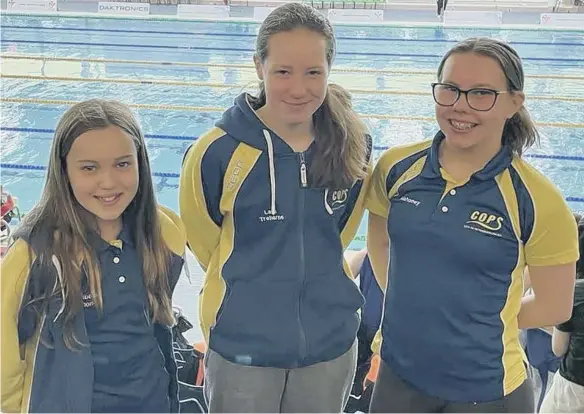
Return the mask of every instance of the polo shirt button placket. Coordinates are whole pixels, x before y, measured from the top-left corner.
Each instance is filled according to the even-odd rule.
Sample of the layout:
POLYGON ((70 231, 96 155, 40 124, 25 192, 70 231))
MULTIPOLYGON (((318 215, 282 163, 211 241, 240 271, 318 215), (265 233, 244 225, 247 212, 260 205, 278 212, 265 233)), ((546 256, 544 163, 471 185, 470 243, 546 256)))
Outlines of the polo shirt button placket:
MULTIPOLYGON (((124 284, 126 280, 126 277, 122 275, 121 274, 118 278, 118 280, 120 284, 124 284)), ((119 256, 114 256, 112 260, 114 264, 119 264, 120 260, 119 256)))
MULTIPOLYGON (((441 208, 442 213, 447 213, 449 211, 449 207, 445 205, 444 204, 441 208)), ((457 193, 456 189, 452 189, 448 192, 450 196, 455 196, 457 193)))

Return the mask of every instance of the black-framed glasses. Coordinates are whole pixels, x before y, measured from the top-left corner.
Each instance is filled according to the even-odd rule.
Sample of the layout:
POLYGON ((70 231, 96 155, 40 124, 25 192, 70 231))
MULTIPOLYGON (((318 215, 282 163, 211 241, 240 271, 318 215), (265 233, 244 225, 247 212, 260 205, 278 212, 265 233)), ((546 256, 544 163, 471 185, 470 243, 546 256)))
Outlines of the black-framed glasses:
POLYGON ((507 93, 507 91, 502 91, 486 88, 474 88, 467 90, 463 90, 451 84, 443 83, 432 83, 431 85, 435 102, 439 105, 449 107, 455 105, 462 93, 466 96, 466 100, 470 108, 479 111, 488 111, 493 108, 499 95, 503 93, 507 93))

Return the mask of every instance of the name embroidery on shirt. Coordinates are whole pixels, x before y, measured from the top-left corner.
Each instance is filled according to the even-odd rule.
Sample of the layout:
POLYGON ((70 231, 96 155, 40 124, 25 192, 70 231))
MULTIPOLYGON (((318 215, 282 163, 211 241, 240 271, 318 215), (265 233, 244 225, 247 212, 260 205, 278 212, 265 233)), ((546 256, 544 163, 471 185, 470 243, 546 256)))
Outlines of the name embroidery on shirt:
POLYGON ((407 203, 415 205, 416 207, 420 205, 422 203, 419 201, 406 196, 402 196, 399 200, 407 203))
POLYGON ((88 293, 82 295, 82 299, 83 307, 86 308, 92 307, 95 306, 92 296, 90 293, 88 293))

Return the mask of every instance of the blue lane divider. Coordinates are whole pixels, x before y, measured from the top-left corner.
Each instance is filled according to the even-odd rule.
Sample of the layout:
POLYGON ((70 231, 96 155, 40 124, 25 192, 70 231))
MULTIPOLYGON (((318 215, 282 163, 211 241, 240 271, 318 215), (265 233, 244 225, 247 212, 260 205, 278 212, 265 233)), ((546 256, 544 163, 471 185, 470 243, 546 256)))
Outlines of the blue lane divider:
MULTIPOLYGON (((525 154, 525 158, 549 159, 554 160, 577 161, 584 161, 584 156, 557 155, 547 154, 525 154)), ((50 134, 54 134, 55 130, 53 129, 31 128, 10 127, 0 126, 0 131, 33 133, 50 134)), ((199 138, 195 136, 187 136, 156 134, 145 134, 145 138, 165 140, 188 141, 193 141, 199 138)), ((374 146, 373 149, 379 151, 383 151, 390 148, 387 146, 374 146)), ((47 137, 46 140, 51 140, 53 137, 47 137)))
MULTIPOLYGON (((4 163, 0 163, 0 168, 12 169, 23 170, 44 171, 48 168, 46 166, 36 165, 20 164, 4 163)), ((168 173, 154 172, 151 174, 155 177, 174 178, 178 178, 181 176, 177 173, 168 173)), ((584 197, 566 197, 566 201, 573 202, 584 203, 584 197)))
MULTIPOLYGON (((62 42, 34 40, 3 39, 4 44, 8 44, 12 43, 19 44, 42 44, 53 45, 111 47, 124 48, 122 47, 135 48, 170 49, 183 50, 196 50, 216 52, 239 52, 254 53, 255 49, 247 48, 206 47, 200 46, 169 45, 131 44, 103 43, 77 42, 62 42)), ((440 54, 417 54, 395 53, 363 52, 337 52, 337 55, 360 56, 403 57, 425 58, 440 59, 444 56, 440 54)), ((546 61, 584 63, 584 59, 572 58, 531 57, 523 57, 522 61, 546 61)))
MULTIPOLYGON (((43 171, 47 170, 47 166, 36 165, 20 164, 4 163, 0 163, 0 168, 23 170, 43 171)), ((178 178, 181 176, 177 173, 152 172, 152 175, 156 177, 174 178, 178 178)))
MULTIPOLYGON (((55 130, 53 129, 32 128, 28 128, 8 127, 0 126, 0 131, 15 132, 39 133, 44 134, 54 134, 55 130)), ((195 140, 199 137, 189 136, 166 135, 154 134, 146 134, 145 137, 153 139, 174 140, 182 141, 195 140)), ((52 140, 52 137, 47 137, 47 139, 52 140)))
MULTIPOLYGON (((24 26, 18 25, 5 25, 3 29, 48 30, 111 33, 124 33, 140 35, 145 34, 176 35, 201 36, 230 37, 234 37, 255 38, 257 34, 247 33, 207 32, 175 31, 138 30, 118 29, 81 28, 61 27, 24 26)), ((347 36, 338 36, 337 40, 375 41, 409 42, 424 43, 448 43, 455 44, 459 40, 441 39, 434 38, 428 39, 395 38, 389 37, 369 37, 347 36)), ((508 42, 512 45, 556 46, 580 46, 584 47, 584 43, 564 42, 539 42, 519 41, 517 42, 508 42)))

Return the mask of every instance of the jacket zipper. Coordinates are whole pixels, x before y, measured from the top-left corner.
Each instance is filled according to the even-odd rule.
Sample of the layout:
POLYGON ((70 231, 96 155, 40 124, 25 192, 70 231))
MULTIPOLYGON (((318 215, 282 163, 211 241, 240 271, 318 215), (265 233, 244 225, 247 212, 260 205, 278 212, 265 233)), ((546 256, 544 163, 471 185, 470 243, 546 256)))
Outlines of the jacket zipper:
POLYGON ((305 192, 303 189, 307 187, 307 169, 304 152, 299 153, 300 165, 300 173, 301 187, 299 200, 299 229, 300 233, 299 236, 300 244, 299 248, 300 256, 301 282, 300 290, 298 298, 298 319, 300 330, 300 338, 299 359, 298 364, 301 365, 306 356, 307 350, 307 345, 305 333, 302 322, 301 313, 302 298, 305 286, 306 272, 304 242, 304 219, 305 197, 305 192))
POLYGON ((300 175, 302 189, 307 187, 307 169, 305 161, 304 153, 300 153, 300 175))

